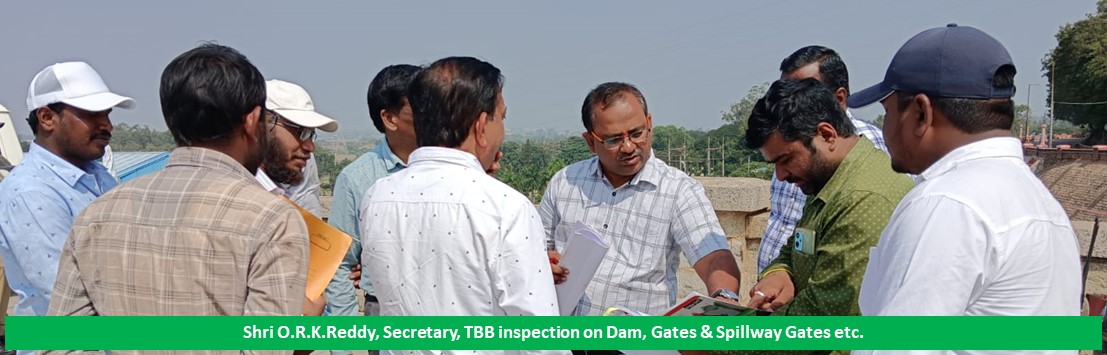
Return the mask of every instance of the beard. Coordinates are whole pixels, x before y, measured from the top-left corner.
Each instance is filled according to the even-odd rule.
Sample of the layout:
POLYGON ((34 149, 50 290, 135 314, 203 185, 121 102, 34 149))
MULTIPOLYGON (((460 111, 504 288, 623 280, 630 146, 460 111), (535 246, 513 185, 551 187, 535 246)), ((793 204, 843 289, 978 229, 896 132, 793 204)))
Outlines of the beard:
POLYGON ((821 191, 833 176, 836 171, 837 167, 829 162, 822 154, 816 152, 812 155, 807 182, 802 188, 803 192, 808 195, 816 195, 821 191))
POLYGON ((291 158, 291 153, 281 147, 279 141, 270 137, 267 141, 267 147, 265 155, 265 162, 263 165, 263 170, 274 182, 289 185, 296 185, 302 182, 304 177, 303 172, 297 169, 292 169, 287 166, 291 158))

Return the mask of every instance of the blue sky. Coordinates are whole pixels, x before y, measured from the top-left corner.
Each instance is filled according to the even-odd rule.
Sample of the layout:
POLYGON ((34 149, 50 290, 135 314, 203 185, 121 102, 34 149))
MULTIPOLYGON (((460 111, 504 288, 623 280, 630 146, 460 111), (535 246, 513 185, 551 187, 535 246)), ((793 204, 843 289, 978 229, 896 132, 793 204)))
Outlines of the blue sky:
MULTIPOLYGON (((581 101, 590 88, 607 81, 627 81, 640 87, 647 99, 656 124, 707 130, 721 125, 720 114, 756 84, 777 79, 780 60, 803 45, 820 44, 839 50, 849 68, 854 91, 880 81, 891 57, 903 42, 920 31, 952 22, 981 28, 1006 44, 1018 67, 1016 103, 1026 103, 1027 84, 1045 84, 1039 60, 1056 44, 1054 36, 1059 26, 1081 19, 1096 8, 1094 0, 1030 0, 988 1, 942 0, 917 3, 872 0, 854 1, 558 1, 536 2, 482 1, 224 1, 204 0, 171 2, 127 1, 6 1, 0 41, 5 52, 0 67, 0 102, 10 110, 23 139, 27 136, 25 97, 31 77, 45 66, 61 61, 84 60, 99 71, 113 91, 136 98, 138 109, 114 111, 112 120, 164 129, 157 92, 161 70, 174 56, 206 40, 236 47, 253 61, 267 78, 278 78, 301 84, 312 94, 318 110, 340 121, 340 133, 353 134, 371 131, 365 100, 366 88, 373 75, 386 65, 398 63, 426 64, 444 56, 465 55, 483 58, 502 69, 506 78, 505 99, 509 108, 507 127, 512 131, 535 129, 582 131, 579 115, 581 101)), ((1046 93, 1044 86, 1031 87, 1031 105, 1036 113, 1044 112, 1046 93)), ((870 120, 883 111, 877 106, 855 111, 860 118, 870 120)))

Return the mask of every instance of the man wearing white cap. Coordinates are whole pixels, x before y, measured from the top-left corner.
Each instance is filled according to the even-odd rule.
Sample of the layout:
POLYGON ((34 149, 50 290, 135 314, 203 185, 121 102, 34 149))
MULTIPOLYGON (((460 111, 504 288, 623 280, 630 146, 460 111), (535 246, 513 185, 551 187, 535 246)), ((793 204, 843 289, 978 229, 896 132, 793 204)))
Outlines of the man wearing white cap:
POLYGON ((266 190, 291 198, 293 194, 278 184, 301 186, 307 183, 305 176, 305 169, 315 148, 314 139, 317 129, 329 132, 337 131, 338 125, 336 121, 315 111, 313 102, 307 92, 301 87, 295 84, 279 80, 268 80, 266 84, 267 98, 265 107, 271 113, 267 117, 266 123, 270 138, 262 166, 256 173, 257 180, 266 190))
POLYGON ((51 291, 55 283, 62 246, 77 215, 95 199, 118 184, 104 167, 95 161, 103 155, 113 128, 109 115, 115 107, 130 109, 135 107, 135 100, 111 92, 97 72, 85 62, 65 62, 46 67, 32 79, 27 96, 28 122, 35 137, 25 158, 0 184, 0 237, 0 252, 5 264, 5 273, 19 301, 14 310, 13 315, 45 315, 51 298, 51 291))
MULTIPOLYGON (((290 191, 281 186, 305 186, 305 168, 315 148, 314 144, 315 130, 321 129, 327 132, 334 132, 338 126, 337 122, 330 118, 314 111, 314 105, 306 90, 295 84, 279 80, 268 80, 266 84, 267 99, 265 105, 267 113, 264 117, 269 138, 263 162, 255 174, 256 180, 269 192, 287 197, 299 204, 290 191)), ((320 297, 316 300, 305 299, 304 315, 321 315, 326 304, 326 297, 320 297)), ((318 178, 315 177, 315 191, 318 191, 318 178)), ((319 212, 301 206, 318 216, 319 212)))

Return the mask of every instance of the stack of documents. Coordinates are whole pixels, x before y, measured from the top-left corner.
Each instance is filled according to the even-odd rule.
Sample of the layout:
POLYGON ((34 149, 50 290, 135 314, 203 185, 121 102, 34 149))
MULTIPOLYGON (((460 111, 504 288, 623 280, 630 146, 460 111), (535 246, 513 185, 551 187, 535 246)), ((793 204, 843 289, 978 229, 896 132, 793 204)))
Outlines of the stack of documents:
POLYGON ((588 285, 596 272, 609 248, 608 244, 595 229, 578 221, 570 234, 559 264, 562 267, 568 268, 572 274, 564 283, 555 286, 558 298, 561 315, 566 316, 571 314, 583 296, 588 285))

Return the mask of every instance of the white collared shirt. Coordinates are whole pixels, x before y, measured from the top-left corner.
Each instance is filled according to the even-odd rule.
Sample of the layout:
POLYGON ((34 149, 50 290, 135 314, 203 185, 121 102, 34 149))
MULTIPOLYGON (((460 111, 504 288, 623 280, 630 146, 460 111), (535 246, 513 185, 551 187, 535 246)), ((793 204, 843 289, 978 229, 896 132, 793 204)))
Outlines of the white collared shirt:
POLYGON ((258 182, 266 191, 270 192, 279 196, 286 196, 286 191, 278 186, 263 170, 260 166, 255 173, 255 177, 258 182))
POLYGON ((860 306, 863 315, 1080 315, 1081 274, 1076 236, 1062 207, 1024 162, 1020 143, 1012 137, 987 139, 957 148, 936 162, 919 176, 919 183, 898 205, 877 246, 872 249, 860 295, 860 306))
POLYGON ((360 208, 360 219, 363 271, 370 273, 383 315, 423 316, 526 315, 556 316, 559 310, 546 250, 542 225, 536 209, 528 199, 507 185, 486 174, 478 161, 472 154, 455 149, 423 146, 411 154, 408 168, 378 180, 366 193, 360 208))

